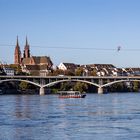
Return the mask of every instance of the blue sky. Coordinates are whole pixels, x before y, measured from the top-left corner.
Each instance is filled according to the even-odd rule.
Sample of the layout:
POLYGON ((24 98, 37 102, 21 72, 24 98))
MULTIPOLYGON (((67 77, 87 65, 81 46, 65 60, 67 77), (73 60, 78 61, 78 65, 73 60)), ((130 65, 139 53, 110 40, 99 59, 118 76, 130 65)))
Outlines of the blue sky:
POLYGON ((50 56, 55 65, 57 65, 61 62, 71 62, 79 64, 109 63, 113 64, 118 67, 140 67, 140 8, 140 0, 0 0, 0 49, 1 47, 0 56, 0 60, 10 63, 14 63, 14 50, 16 42, 16 38, 18 34, 20 47, 22 52, 24 48, 26 36, 27 34, 29 45, 30 43, 31 54, 39 56, 45 55, 50 56), (117 53, 117 47, 121 45, 121 50, 117 53))

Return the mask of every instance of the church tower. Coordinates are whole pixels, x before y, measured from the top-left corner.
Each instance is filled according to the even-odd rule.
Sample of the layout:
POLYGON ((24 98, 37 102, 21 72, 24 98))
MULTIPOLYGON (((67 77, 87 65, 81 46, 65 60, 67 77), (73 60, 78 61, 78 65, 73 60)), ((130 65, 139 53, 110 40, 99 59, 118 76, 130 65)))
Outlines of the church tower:
POLYGON ((24 50, 23 58, 30 58, 30 47, 28 43, 27 36, 26 38, 26 42, 24 50))
POLYGON ((18 35, 17 37, 17 41, 15 49, 14 58, 14 64, 21 64, 21 53, 19 44, 18 39, 18 35))

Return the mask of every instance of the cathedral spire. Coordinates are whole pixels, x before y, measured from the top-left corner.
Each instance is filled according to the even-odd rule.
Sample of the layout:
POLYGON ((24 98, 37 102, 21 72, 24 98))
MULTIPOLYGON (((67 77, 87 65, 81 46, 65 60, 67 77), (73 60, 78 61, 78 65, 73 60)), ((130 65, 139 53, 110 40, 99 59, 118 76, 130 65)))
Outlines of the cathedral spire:
POLYGON ((29 58, 30 56, 30 45, 29 47, 27 36, 26 37, 26 42, 24 50, 24 56, 22 57, 26 58, 29 58))
POLYGON ((17 42, 16 46, 18 46, 19 48, 18 36, 17 37, 17 42))
POLYGON ((28 40, 26 35, 26 45, 24 46, 30 46, 28 44, 28 40))
POLYGON ((16 64, 20 64, 21 62, 21 53, 19 44, 18 40, 18 36, 17 35, 17 40, 15 49, 14 60, 15 65, 16 64))

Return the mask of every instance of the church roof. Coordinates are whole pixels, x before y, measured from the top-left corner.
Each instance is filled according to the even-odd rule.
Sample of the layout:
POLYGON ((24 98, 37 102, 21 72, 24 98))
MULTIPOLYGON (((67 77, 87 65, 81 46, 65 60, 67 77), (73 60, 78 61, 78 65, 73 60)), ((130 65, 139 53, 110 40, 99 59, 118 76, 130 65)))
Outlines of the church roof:
POLYGON ((24 65, 30 64, 31 58, 23 58, 22 60, 22 64, 26 64, 24 65))
POLYGON ((36 65, 37 64, 47 64, 45 63, 49 64, 52 64, 52 60, 51 62, 50 57, 44 56, 34 56, 32 57, 36 65))
POLYGON ((44 56, 33 56, 29 58, 23 58, 22 63, 26 65, 31 65, 29 64, 34 65, 32 64, 37 65, 43 65, 41 64, 53 65, 52 61, 51 61, 50 57, 44 56))

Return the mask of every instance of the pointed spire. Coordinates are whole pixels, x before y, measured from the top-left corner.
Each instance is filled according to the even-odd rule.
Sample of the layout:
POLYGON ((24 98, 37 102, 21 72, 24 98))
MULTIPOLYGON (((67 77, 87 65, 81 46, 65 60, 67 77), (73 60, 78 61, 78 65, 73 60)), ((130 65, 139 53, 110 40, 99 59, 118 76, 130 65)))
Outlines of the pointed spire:
POLYGON ((15 49, 14 60, 15 65, 16 64, 20 64, 21 62, 21 53, 19 44, 18 40, 18 36, 17 35, 17 40, 15 49))
POLYGON ((27 36, 26 37, 26 42, 24 50, 25 48, 25 50, 29 50, 29 46, 27 36))
POLYGON ((24 46, 28 46, 28 40, 26 35, 26 45, 24 46))
POLYGON ((17 45, 15 46, 19 46, 18 37, 17 35, 17 45))
POLYGON ((23 53, 24 58, 29 58, 30 56, 30 45, 29 47, 27 36, 26 37, 26 42, 24 50, 24 55, 23 53))

